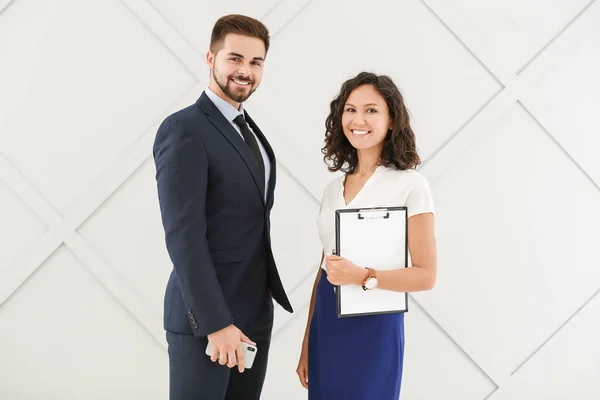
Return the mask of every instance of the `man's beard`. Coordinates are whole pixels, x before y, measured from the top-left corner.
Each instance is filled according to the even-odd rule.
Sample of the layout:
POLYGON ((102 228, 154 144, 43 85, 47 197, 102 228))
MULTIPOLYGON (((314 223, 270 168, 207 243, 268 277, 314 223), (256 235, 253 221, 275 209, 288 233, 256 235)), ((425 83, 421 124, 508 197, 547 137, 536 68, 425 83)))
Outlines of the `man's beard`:
POLYGON ((218 78, 216 72, 216 68, 213 68, 213 77, 215 81, 224 94, 234 101, 240 103, 244 103, 257 88, 252 89, 252 86, 255 82, 250 81, 246 78, 239 76, 227 77, 225 82, 221 82, 218 78), (249 82, 249 86, 251 89, 248 93, 242 92, 237 92, 229 87, 230 83, 231 83, 230 78, 243 82, 249 82))

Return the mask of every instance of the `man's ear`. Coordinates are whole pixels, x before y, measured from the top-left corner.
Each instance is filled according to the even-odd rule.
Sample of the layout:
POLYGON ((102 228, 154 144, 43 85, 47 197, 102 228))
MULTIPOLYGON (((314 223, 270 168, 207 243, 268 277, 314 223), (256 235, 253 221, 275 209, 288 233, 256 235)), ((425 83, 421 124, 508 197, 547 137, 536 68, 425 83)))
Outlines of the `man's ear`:
POLYGON ((214 67, 215 58, 215 54, 211 53, 213 52, 209 50, 206 55, 206 59, 208 67, 212 70, 214 67))

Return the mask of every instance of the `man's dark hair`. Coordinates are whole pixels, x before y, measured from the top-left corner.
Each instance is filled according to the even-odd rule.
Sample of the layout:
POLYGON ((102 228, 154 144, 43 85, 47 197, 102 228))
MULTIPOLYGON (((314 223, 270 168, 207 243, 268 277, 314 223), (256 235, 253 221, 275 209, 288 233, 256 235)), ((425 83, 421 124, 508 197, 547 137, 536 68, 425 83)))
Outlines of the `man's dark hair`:
POLYGON ((265 53, 268 52, 270 41, 269 31, 265 25, 256 19, 247 16, 236 14, 231 14, 220 18, 215 24, 211 36, 210 49, 213 53, 217 53, 222 47, 226 35, 232 33, 257 38, 262 40, 265 46, 265 53))

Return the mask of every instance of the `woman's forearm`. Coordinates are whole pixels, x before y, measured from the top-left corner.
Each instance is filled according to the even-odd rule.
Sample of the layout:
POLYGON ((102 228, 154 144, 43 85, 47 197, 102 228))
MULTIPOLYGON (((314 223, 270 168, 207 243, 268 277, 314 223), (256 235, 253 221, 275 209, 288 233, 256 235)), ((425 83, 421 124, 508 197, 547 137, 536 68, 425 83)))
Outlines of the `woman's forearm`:
POLYGON ((430 290, 434 287, 436 279, 435 273, 433 270, 415 266, 394 270, 377 270, 378 285, 378 289, 402 292, 414 292, 430 290))

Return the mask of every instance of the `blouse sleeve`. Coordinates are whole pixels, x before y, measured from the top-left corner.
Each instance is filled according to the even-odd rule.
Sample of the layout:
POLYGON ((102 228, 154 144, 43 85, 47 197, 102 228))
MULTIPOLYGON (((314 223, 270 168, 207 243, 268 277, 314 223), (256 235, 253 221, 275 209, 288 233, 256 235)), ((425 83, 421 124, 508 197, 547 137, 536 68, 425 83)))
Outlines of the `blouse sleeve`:
POLYGON ((434 201, 430 186, 426 179, 421 175, 419 174, 415 180, 412 188, 407 197, 406 202, 408 217, 409 218, 415 215, 429 212, 434 213, 434 201))

